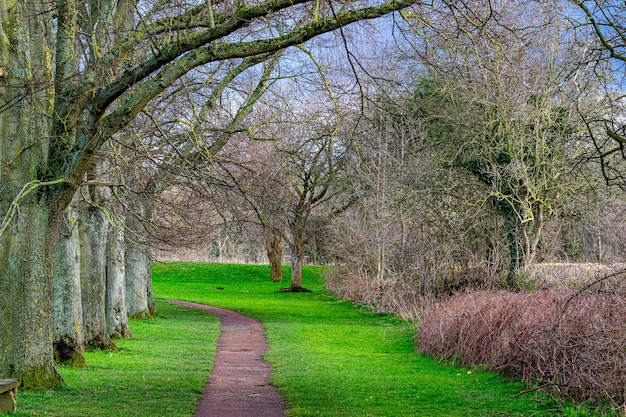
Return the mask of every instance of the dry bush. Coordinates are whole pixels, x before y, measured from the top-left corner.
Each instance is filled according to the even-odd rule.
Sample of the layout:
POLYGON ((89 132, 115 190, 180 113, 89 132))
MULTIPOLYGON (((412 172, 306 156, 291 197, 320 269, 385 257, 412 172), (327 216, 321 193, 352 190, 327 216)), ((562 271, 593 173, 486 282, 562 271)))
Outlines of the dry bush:
POLYGON ((450 268, 445 270, 445 265, 416 266, 416 271, 410 271, 403 273, 387 273, 383 279, 378 278, 370 272, 364 271, 355 272, 349 268, 337 266, 327 273, 325 279, 325 289, 334 292, 341 298, 352 302, 366 305, 374 311, 395 314, 407 320, 420 320, 425 306, 431 304, 442 294, 448 294, 458 288, 483 288, 490 287, 490 279, 478 269, 454 271, 450 268), (437 275, 437 270, 444 270, 437 275))
POLYGON ((619 280, 614 280, 612 285, 605 283, 603 291, 545 290, 527 293, 514 293, 502 291, 473 291, 453 296, 427 309, 424 313, 417 343, 421 352, 445 359, 454 359, 464 366, 484 365, 490 369, 551 389, 559 395, 576 400, 610 401, 612 405, 624 405, 626 381, 626 305, 624 298, 623 274, 619 280))
POLYGON ((615 274, 626 269, 626 264, 622 263, 609 264, 589 263, 537 263, 524 268, 522 275, 525 281, 534 285, 539 288, 563 288, 578 289, 582 287, 598 280, 602 281, 602 277, 615 274))
POLYGON ((400 276, 379 281, 365 274, 352 273, 342 268, 333 268, 326 276, 325 283, 326 289, 334 292, 341 298, 359 304, 365 304, 376 312, 396 314, 406 320, 420 320, 421 312, 428 298, 420 294, 418 286, 406 279, 400 276))

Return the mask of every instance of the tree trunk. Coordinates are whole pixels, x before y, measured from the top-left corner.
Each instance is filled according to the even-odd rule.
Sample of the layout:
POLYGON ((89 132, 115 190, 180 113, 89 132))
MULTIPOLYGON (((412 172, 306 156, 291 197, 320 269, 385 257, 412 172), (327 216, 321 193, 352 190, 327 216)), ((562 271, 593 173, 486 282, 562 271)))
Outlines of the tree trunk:
POLYGON ((269 228, 265 228, 264 233, 265 243, 267 256, 270 264, 271 280, 274 282, 278 282, 282 281, 282 257, 283 253, 280 234, 276 233, 269 228))
POLYGON ((300 230, 293 230, 292 234, 293 241, 291 244, 291 267, 292 271, 291 276, 291 286, 281 291, 292 292, 311 292, 311 291, 303 287, 302 272, 304 261, 304 246, 306 242, 304 235, 300 230))
POLYGON ((524 250, 524 266, 526 267, 532 265, 535 261, 537 254, 537 250, 543 234, 544 220, 543 205, 536 203, 534 211, 534 219, 523 224, 524 250))
POLYGON ((22 203, 20 207, 19 213, 0 238, 0 316, 3 320, 0 324, 0 376, 5 377, 16 377, 22 380, 24 389, 41 389, 62 383, 62 378, 56 373, 52 345, 52 307, 51 303, 52 283, 52 251, 50 239, 54 231, 51 225, 52 221, 47 204, 39 202, 22 203))
POLYGON ((78 228, 78 215, 74 206, 70 206, 65 211, 59 223, 54 263, 53 294, 53 339, 55 359, 57 363, 81 367, 86 366, 84 355, 84 341, 82 315, 82 307, 80 281, 80 244, 78 228))
POLYGON ((156 314, 152 292, 151 259, 149 255, 149 248, 144 235, 144 230, 140 219, 145 219, 146 215, 149 211, 144 201, 139 200, 135 201, 135 212, 133 215, 127 217, 126 227, 133 232, 132 239, 127 239, 125 255, 125 265, 126 305, 128 316, 132 318, 145 318, 150 317, 156 314))
POLYGON ((81 287, 83 310, 83 320, 85 331, 85 345, 98 349, 105 349, 114 348, 107 328, 105 303, 106 287, 106 247, 109 224, 105 214, 97 207, 89 206, 81 214, 80 230, 81 250, 81 287))
POLYGON ((22 386, 27 389, 41 389, 60 384, 62 380, 56 371, 53 352, 52 287, 54 241, 49 240, 55 236, 53 208, 54 202, 49 199, 46 187, 36 180, 41 180, 39 170, 46 162, 52 96, 49 88, 52 84, 52 53, 45 29, 54 27, 47 5, 42 2, 2 1, 0 5, 0 66, 3 70, 0 79, 0 165, 0 211, 2 215, 0 230, 0 377, 16 377, 22 380, 22 386))
POLYGON ((291 262, 292 271, 291 278, 291 290, 297 290, 302 288, 302 271, 304 260, 303 246, 302 242, 296 242, 292 245, 291 262))
POLYGON ((305 232, 307 221, 310 213, 303 210, 296 209, 294 217, 290 223, 290 229, 292 240, 290 243, 291 249, 291 285, 281 291, 292 292, 311 292, 310 290, 303 288, 302 275, 302 270, 304 262, 304 249, 307 239, 305 232))
POLYGON ((151 285, 151 263, 149 258, 143 245, 129 244, 126 248, 125 256, 126 274, 126 304, 129 317, 136 318, 144 318, 152 316, 154 313, 150 306, 152 302, 151 285))
POLYGON ((128 323, 128 317, 126 308, 125 271, 125 248, 123 231, 120 227, 114 226, 109 228, 107 247, 106 284, 106 322, 109 335, 114 338, 127 338, 132 336, 128 323))
POLYGON ((507 286, 512 289, 517 289, 517 271, 524 266, 524 253, 522 239, 520 235, 521 231, 519 219, 515 211, 508 202, 498 202, 496 206, 500 214, 503 218, 503 222, 507 237, 507 241, 509 252, 509 268, 507 276, 507 286))

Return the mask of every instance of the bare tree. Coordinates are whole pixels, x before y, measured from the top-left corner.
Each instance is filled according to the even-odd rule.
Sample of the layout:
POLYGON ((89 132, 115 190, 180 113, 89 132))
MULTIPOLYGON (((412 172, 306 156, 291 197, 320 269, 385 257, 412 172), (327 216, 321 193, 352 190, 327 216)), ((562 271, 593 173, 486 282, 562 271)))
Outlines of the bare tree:
MULTIPOLYGON (((447 293, 469 285, 498 285, 503 271, 514 286, 515 270, 525 263, 566 258, 572 252, 566 245, 580 245, 584 236, 580 229, 591 225, 603 190, 596 189, 597 179, 584 159, 588 147, 579 113, 599 91, 599 83, 586 63, 590 38, 574 33, 564 11, 561 3, 552 3, 530 9, 513 2, 472 2, 441 7, 417 14, 402 14, 418 35, 404 32, 403 54, 394 57, 414 71, 404 84, 397 73, 376 81, 378 99, 365 109, 358 132, 362 154, 351 170, 361 194, 358 204, 337 223, 337 253, 341 267, 329 282, 343 294, 362 302, 374 303, 384 311, 410 310, 421 295, 447 293)), ((595 253, 587 243, 582 259, 595 253)))
POLYGON ((392 103, 387 99, 380 98, 368 107, 351 137, 358 152, 347 164, 346 175, 356 201, 352 207, 333 223, 334 239, 333 253, 336 258, 337 270, 327 282, 330 288, 353 300, 375 305, 383 311, 390 311, 413 317, 419 297, 446 293, 467 285, 480 283, 486 277, 476 272, 483 261, 486 250, 485 231, 478 225, 489 224, 489 213, 476 207, 471 201, 476 198, 477 180, 465 178, 457 172, 442 166, 438 147, 429 143, 423 123, 401 105, 400 96, 392 103))
POLYGON ((576 179, 575 165, 584 148, 579 134, 581 123, 575 110, 581 97, 575 77, 578 62, 571 60, 573 51, 564 48, 562 43, 565 33, 559 29, 559 20, 551 10, 529 13, 509 5, 476 9, 477 21, 451 28, 444 22, 428 43, 430 50, 422 56, 433 71, 421 81, 415 97, 416 117, 423 119, 429 135, 443 149, 447 149, 450 164, 464 169, 483 184, 484 202, 492 207, 502 219, 509 250, 509 285, 515 285, 515 271, 534 262, 543 234, 546 219, 558 213, 566 200, 573 198, 584 185, 576 179), (476 22, 487 22, 482 31, 476 22), (524 27, 519 26, 519 17, 523 15, 524 27))

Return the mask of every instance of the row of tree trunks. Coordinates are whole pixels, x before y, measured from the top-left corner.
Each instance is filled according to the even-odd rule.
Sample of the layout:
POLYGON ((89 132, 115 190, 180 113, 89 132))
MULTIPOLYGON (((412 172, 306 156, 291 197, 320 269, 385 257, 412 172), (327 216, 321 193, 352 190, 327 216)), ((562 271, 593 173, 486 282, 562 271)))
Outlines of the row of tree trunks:
MULTIPOLYGON (((155 101, 187 74, 206 65, 228 68, 243 59, 253 65, 261 58, 358 21, 374 19, 411 5, 411 1, 397 1, 314 16, 300 2, 268 1, 252 6, 219 9, 219 18, 204 21, 211 8, 210 2, 162 2, 141 2, 137 0, 33 1, 1 0, 0 5, 0 209, 2 220, 0 227, 0 376, 22 378, 25 388, 48 388, 60 381, 54 364, 52 304, 61 313, 75 311, 52 301, 54 260, 58 221, 88 172, 92 169, 102 147, 131 122, 151 101, 155 101), (283 22, 280 16, 293 9, 295 25, 283 22), (267 35, 246 42, 251 30, 267 35), (277 27, 277 31, 257 31, 258 26, 277 27), (211 46, 220 43, 219 51, 211 46)), ((102 242, 86 242, 83 236, 84 246, 80 252, 81 279, 82 329, 89 337, 83 342, 93 343, 95 331, 106 318, 98 304, 106 301, 106 274, 101 274, 106 262, 96 259, 102 255, 102 242)), ((84 233, 94 232, 104 240, 110 228, 94 224, 105 219, 93 212, 78 229, 84 233)), ((74 283, 72 274, 54 289, 61 292, 74 283)), ((210 145, 213 150, 223 147, 224 139, 210 145)), ((237 115, 246 116, 253 107, 247 106, 237 115)), ((145 280, 145 293, 151 292, 150 280, 145 280)), ((126 272, 133 270, 125 259, 126 272)), ((119 143, 128 146, 128 138, 119 143)), ((66 235, 66 243, 74 241, 66 235)))
POLYGON ((53 335, 55 362, 75 366, 85 366, 84 352, 86 347, 97 349, 115 349, 113 339, 131 337, 128 321, 129 316, 144 318, 155 314, 151 291, 150 257, 147 253, 147 245, 139 246, 126 240, 123 225, 114 222, 103 208, 108 190, 90 190, 90 203, 71 204, 66 210, 58 226, 57 246, 55 250, 53 288, 53 335))

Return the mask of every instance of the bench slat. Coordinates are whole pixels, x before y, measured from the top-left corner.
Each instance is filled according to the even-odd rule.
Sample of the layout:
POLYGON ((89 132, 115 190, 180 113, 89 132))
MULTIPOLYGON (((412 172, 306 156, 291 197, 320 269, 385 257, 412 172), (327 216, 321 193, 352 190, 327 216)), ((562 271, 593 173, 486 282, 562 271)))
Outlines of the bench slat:
POLYGON ((4 392, 12 389, 18 387, 20 383, 18 379, 0 379, 0 392, 4 392))

